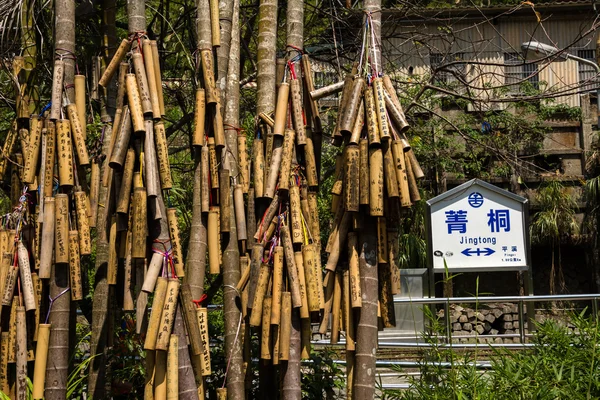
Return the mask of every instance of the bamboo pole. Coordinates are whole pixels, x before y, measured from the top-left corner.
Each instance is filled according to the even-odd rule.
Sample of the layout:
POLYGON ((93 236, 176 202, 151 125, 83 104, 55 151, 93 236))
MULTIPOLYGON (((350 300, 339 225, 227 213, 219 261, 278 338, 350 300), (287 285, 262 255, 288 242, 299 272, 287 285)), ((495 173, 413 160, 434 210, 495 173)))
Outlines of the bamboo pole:
POLYGON ((49 279, 52 261, 52 256, 55 242, 54 237, 55 233, 54 229, 55 223, 55 197, 46 197, 44 201, 44 211, 42 229, 42 235, 40 255, 40 260, 39 277, 42 279, 49 279))
POLYGON ((85 134, 84 134, 80 118, 77 112, 77 105, 73 103, 66 106, 68 116, 71 126, 71 132, 73 140, 75 147, 75 151, 77 155, 78 159, 78 164, 81 166, 86 166, 90 163, 88 154, 85 142, 85 134))
POLYGON ((55 245, 54 249, 55 261, 57 263, 68 263, 69 259, 68 258, 68 195, 64 194, 57 194, 55 197, 55 245))
POLYGON ((395 139, 392 144, 392 152, 396 169, 396 178, 398 182, 400 200, 402 207, 410 207, 412 203, 410 196, 406 166, 405 160, 404 153, 401 142, 395 139))
MULTIPOLYGON (((48 324, 40 324, 37 339, 33 379, 33 390, 32 395, 34 400, 41 400, 44 398, 45 378, 47 361, 50 330, 51 326, 48 324)), ((1 387, 0 390, 4 390, 1 387)))
POLYGON ((208 215, 208 248, 209 270, 210 274, 220 274, 220 257, 219 234, 219 230, 218 226, 219 222, 219 207, 215 206, 211 206, 208 215))
POLYGON ((71 297, 72 301, 78 301, 83 299, 83 290, 81 276, 80 258, 79 235, 78 230, 71 230, 69 233, 69 262, 71 297))
POLYGON ((71 139, 70 124, 68 120, 56 120, 57 142, 58 167, 59 177, 59 184, 62 188, 67 189, 71 188, 74 184, 72 146, 71 139))
POLYGON ((62 59, 58 59, 54 61, 54 67, 52 83, 51 102, 52 104, 50 112, 50 120, 57 120, 61 118, 62 97, 63 89, 63 84, 65 72, 65 63, 62 59))
POLYGON ((206 96, 206 101, 207 105, 213 105, 218 103, 219 94, 218 96, 215 80, 214 69, 213 65, 214 63, 213 57, 212 50, 205 49, 201 48, 200 53, 203 74, 206 96))
POLYGON ((142 41, 142 47, 144 66, 147 76, 148 88, 152 111, 153 119, 161 119, 161 114, 160 101, 158 91, 158 83, 156 80, 156 74, 154 69, 156 64, 153 58, 154 54, 149 38, 142 41))
POLYGON ((156 351, 155 355, 154 384, 154 400, 167 400, 167 361, 168 355, 167 351, 156 351))
MULTIPOLYGON (((272 345, 270 331, 271 333, 271 314, 272 300, 271 296, 265 296, 263 300, 262 307, 262 317, 260 354, 260 358, 263 360, 271 360, 272 357, 271 350, 272 345)), ((254 308, 253 310, 253 316, 254 314, 254 308)))
POLYGON ((292 304, 293 308, 297 308, 302 305, 298 277, 298 270, 295 264, 293 247, 288 226, 283 224, 281 227, 281 239, 285 257, 289 287, 292 297, 292 304))
POLYGON ((252 307, 252 311, 250 319, 250 326, 261 326, 262 308, 264 300, 268 287, 270 276, 270 268, 267 264, 262 264, 260 268, 259 274, 256 286, 256 292, 253 299, 252 307))
POLYGON ((22 306, 17 306, 16 309, 16 400, 27 400, 27 339, 26 316, 25 308, 22 306))
POLYGON ((384 196, 384 179, 383 156, 382 148, 369 148, 369 180, 370 184, 369 193, 369 211, 371 216, 383 216, 384 208, 383 210, 384 196))
POLYGON ((146 258, 146 239, 148 230, 147 225, 147 204, 146 189, 142 187, 134 188, 132 212, 133 213, 132 220, 132 241, 133 245, 132 250, 132 258, 146 258))
POLYGON ((81 191, 75 191, 74 196, 76 209, 78 237, 79 243, 78 243, 80 255, 90 255, 92 252, 92 247, 89 224, 87 204, 87 196, 85 192, 81 191))
POLYGON ((37 117, 31 119, 33 127, 30 128, 30 134, 27 152, 23 154, 25 160, 25 164, 23 172, 23 183, 30 184, 34 183, 40 157, 40 153, 42 134, 42 121, 37 121, 37 117))
POLYGON ((143 112, 142 109, 142 101, 140 97, 140 93, 136 79, 136 75, 131 73, 126 75, 126 90, 128 99, 128 103, 131 114, 131 118, 133 125, 133 131, 136 133, 140 133, 145 132, 143 112))
POLYGON ((111 218, 109 231, 108 252, 108 260, 106 270, 106 277, 108 285, 117 285, 118 268, 117 241, 118 232, 117 229, 117 219, 114 214, 111 218))
POLYGON ((390 131, 386 110, 384 90, 383 82, 381 78, 377 77, 374 78, 372 83, 375 102, 375 105, 378 123, 380 135, 381 140, 389 140, 391 136, 390 131))
POLYGON ((205 90, 199 87, 196 91, 195 101, 194 116, 194 129, 192 139, 192 146, 205 146, 205 123, 206 105, 205 90))
POLYGON ((116 209, 117 213, 124 214, 128 214, 130 207, 131 190, 132 190, 135 160, 135 151, 131 148, 127 150, 127 154, 124 165, 123 170, 123 175, 121 181, 121 186, 119 192, 119 197, 116 209))
POLYGON ((280 175, 278 188, 280 191, 284 191, 289 190, 291 169, 292 164, 293 160, 292 159, 294 148, 295 133, 294 130, 286 129, 282 149, 280 167, 279 171, 278 171, 280 175))
POLYGON ((185 276, 183 258, 181 250, 181 244, 179 226, 178 228, 177 210, 174 208, 167 208, 167 216, 170 235, 171 245, 171 255, 176 274, 180 278, 185 276))
POLYGON ((161 316, 160 327, 156 342, 156 349, 165 351, 168 350, 170 338, 174 323, 180 284, 178 279, 170 278, 168 280, 166 294, 161 316))
POLYGON ((167 278, 162 277, 158 277, 154 293, 153 305, 151 310, 144 346, 145 350, 156 350, 156 342, 160 326, 160 322, 167 292, 167 285, 168 281, 167 278))
POLYGON ((169 340, 169 344, 167 356, 167 391, 166 400, 179 400, 179 385, 178 370, 179 366, 178 353, 178 336, 174 334, 171 334, 169 340))
POLYGON ((117 131, 115 133, 114 147, 111 153, 109 166, 114 169, 120 169, 126 160, 131 134, 132 125, 131 124, 131 112, 129 106, 125 105, 122 112, 117 131))
POLYGON ((75 93, 75 101, 77 109, 77 112, 80 118, 83 136, 84 141, 87 136, 87 124, 86 101, 86 75, 74 75, 75 93))
POLYGON ((196 308, 197 315, 203 349, 201 356, 201 368, 203 376, 209 376, 211 373, 211 366, 210 347, 208 331, 208 314, 206 308, 196 308))
POLYGON ((155 80, 156 84, 161 115, 164 116, 165 114, 164 98, 162 84, 159 53, 156 40, 152 40, 150 43, 152 50, 154 66, 155 80))
POLYGON ((294 259, 297 270, 298 278, 298 284, 301 298, 300 315, 300 319, 306 319, 310 318, 310 312, 308 306, 308 298, 307 294, 306 281, 304 269, 304 262, 303 255, 301 251, 294 252, 294 259))
POLYGON ((281 309, 281 313, 279 341, 279 357, 280 361, 285 361, 289 359, 290 345, 291 321, 292 315, 291 292, 283 292, 281 300, 282 304, 281 309))
POLYGON ((98 83, 101 87, 107 87, 118 68, 121 63, 125 57, 131 46, 129 40, 123 39, 120 44, 118 48, 112 58, 108 66, 104 71, 98 83))

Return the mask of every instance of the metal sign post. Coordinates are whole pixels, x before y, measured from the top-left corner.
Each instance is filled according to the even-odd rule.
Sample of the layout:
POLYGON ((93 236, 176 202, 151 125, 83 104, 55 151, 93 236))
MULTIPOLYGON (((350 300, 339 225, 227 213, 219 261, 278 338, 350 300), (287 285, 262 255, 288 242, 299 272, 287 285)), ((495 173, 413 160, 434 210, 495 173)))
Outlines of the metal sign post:
POLYGON ((428 262, 430 286, 430 296, 435 296, 434 273, 510 271, 525 271, 526 293, 532 295, 529 229, 528 200, 515 194, 478 179, 474 179, 427 201, 428 252, 428 262))

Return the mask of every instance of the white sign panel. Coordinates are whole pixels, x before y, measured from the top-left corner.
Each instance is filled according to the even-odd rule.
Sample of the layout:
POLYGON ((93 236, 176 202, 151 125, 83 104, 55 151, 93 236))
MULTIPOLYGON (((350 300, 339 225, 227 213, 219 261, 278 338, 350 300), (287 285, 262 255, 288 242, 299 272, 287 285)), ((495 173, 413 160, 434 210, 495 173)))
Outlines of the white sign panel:
POLYGON ((438 272, 445 269, 444 260, 449 270, 502 269, 518 270, 527 268, 527 240, 525 222, 525 214, 526 200, 482 181, 473 180, 427 202, 430 208, 430 257, 433 261, 433 268, 438 272))

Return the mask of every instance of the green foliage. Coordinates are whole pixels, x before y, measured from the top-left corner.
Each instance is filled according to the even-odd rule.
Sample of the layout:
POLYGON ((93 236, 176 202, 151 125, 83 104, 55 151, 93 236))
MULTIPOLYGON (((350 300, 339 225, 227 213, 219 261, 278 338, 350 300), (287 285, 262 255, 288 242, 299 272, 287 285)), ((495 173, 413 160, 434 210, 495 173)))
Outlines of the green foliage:
POLYGON ((340 357, 332 349, 326 348, 316 350, 312 350, 310 360, 303 368, 301 384, 302 390, 302 398, 306 400, 320 400, 326 398, 333 398, 336 391, 342 391, 345 387, 345 381, 344 376, 345 372, 340 367, 334 360, 340 357))
POLYGON ((533 216, 530 228, 532 241, 539 244, 550 243, 556 243, 562 238, 578 233, 578 225, 575 218, 576 214, 577 204, 573 197, 568 191, 566 187, 558 180, 552 180, 543 184, 538 190, 534 200, 534 205, 538 207, 539 211, 533 216))
MULTIPOLYGON (((593 399, 600 397, 600 368, 598 368, 600 334, 598 319, 586 317, 585 312, 573 315, 571 319, 578 334, 573 334, 568 327, 550 320, 538 325, 533 341, 533 346, 518 352, 513 352, 505 349, 495 350, 490 359, 491 369, 483 374, 474 367, 477 357, 470 353, 459 353, 451 348, 439 346, 436 337, 429 334, 425 336, 425 340, 434 346, 426 350, 420 368, 421 378, 408 377, 411 387, 407 391, 385 390, 385 398, 406 400, 421 399, 451 400, 462 399, 517 400, 593 399), (451 367, 446 367, 438 362, 449 362, 451 367)), ((441 322, 429 313, 434 329, 441 328, 441 322)), ((396 368, 399 373, 403 373, 402 369, 396 368)))

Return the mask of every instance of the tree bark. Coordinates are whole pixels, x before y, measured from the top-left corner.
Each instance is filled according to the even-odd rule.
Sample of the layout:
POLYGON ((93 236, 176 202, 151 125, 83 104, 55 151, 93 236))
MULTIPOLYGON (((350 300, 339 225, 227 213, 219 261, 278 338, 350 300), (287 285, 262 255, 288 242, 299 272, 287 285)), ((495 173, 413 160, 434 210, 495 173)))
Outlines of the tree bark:
POLYGON ((299 308, 294 308, 292 311, 292 322, 290 336, 290 348, 288 361, 283 363, 283 376, 282 399, 285 400, 302 400, 302 393, 300 384, 301 380, 301 372, 300 368, 301 356, 301 320, 299 316, 299 308))
POLYGON ((222 105, 225 105, 226 94, 229 87, 228 74, 231 57, 230 52, 231 42, 234 26, 238 31, 238 37, 239 35, 239 26, 235 26, 233 23, 233 15, 235 6, 233 0, 229 0, 225 1, 219 1, 220 34, 221 38, 221 45, 216 49, 217 57, 217 68, 216 85, 220 88, 222 105))
MULTIPOLYGON (((229 54, 227 58, 229 60, 228 65, 225 104, 224 118, 225 126, 226 151, 223 157, 225 167, 230 171, 230 175, 235 178, 238 177, 239 171, 237 159, 238 150, 237 147, 237 138, 239 123, 239 86, 240 64, 240 51, 239 0, 233 0, 233 8, 230 36, 231 36, 229 54)), ((224 33, 220 36, 224 39, 224 33)), ((219 66, 221 69, 221 60, 219 66)))
POLYGON ((360 253, 359 264, 362 298, 362 306, 359 312, 358 325, 356 333, 356 349, 353 392, 356 399, 373 399, 375 392, 375 380, 376 354, 378 334, 377 321, 378 295, 377 238, 374 228, 376 222, 370 223, 366 222, 364 231, 360 233, 360 253))
POLYGON ((258 55, 257 90, 257 115, 264 112, 268 114, 274 111, 275 105, 276 75, 276 52, 277 30, 277 0, 259 0, 259 7, 258 32, 258 42, 257 51, 258 55))
POLYGON ((177 307, 173 333, 178 336, 178 398, 184 400, 198 400, 198 392, 195 380, 194 372, 192 368, 189 350, 187 343, 186 330, 181 313, 182 307, 177 307))

